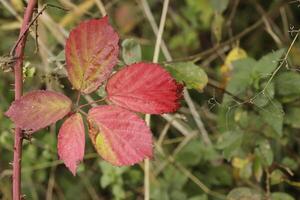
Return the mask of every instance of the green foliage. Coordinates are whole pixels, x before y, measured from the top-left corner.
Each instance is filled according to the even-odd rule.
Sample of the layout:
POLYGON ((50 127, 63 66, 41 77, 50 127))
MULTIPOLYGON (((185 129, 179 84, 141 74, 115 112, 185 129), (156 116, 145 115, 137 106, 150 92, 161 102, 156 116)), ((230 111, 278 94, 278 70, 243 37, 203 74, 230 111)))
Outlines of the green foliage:
POLYGON ((107 188, 109 185, 110 187, 115 200, 125 199, 125 191, 123 187, 124 182, 123 184, 122 174, 125 174, 123 173, 129 169, 127 167, 123 167, 117 168, 105 162, 99 162, 99 165, 101 169, 102 173, 102 175, 100 179, 100 184, 102 188, 107 188))
POLYGON ((140 44, 134 39, 127 39, 122 42, 122 56, 125 63, 125 64, 129 65, 140 61, 142 60, 142 53, 140 44))
POLYGON ((195 89, 201 91, 203 90, 206 85, 208 81, 208 79, 207 75, 203 69, 191 62, 179 62, 181 63, 176 63, 171 65, 167 65, 166 68, 172 75, 177 81, 184 83, 188 89, 195 89))
POLYGON ((275 192, 274 194, 273 192, 271 196, 272 200, 295 200, 295 198, 294 198, 288 194, 286 193, 279 192, 275 192))
POLYGON ((254 190, 254 189, 244 187, 240 187, 233 190, 227 195, 227 199, 230 200, 243 200, 241 199, 250 200, 261 200, 262 196, 259 192, 254 190))
MULTIPOLYGON (((299 38, 293 43, 286 60, 284 59, 299 25, 299 10, 297 1, 282 1, 276 0, 262 1, 207 0, 170 1, 162 38, 168 51, 174 60, 166 63, 165 47, 161 45, 159 60, 173 76, 187 87, 197 112, 200 116, 212 145, 205 144, 202 138, 203 132, 198 127, 185 100, 181 101, 182 106, 178 113, 173 114, 168 122, 159 116, 151 116, 151 129, 154 133, 153 140, 161 142, 154 144, 155 153, 150 161, 150 200, 259 200, 266 199, 267 191, 267 170, 269 175, 270 191, 270 200, 296 200, 300 197, 299 187, 300 111, 299 38), (227 64, 228 52, 237 47, 245 50, 248 57, 227 64), (226 63, 230 69, 227 77, 220 73, 220 67, 226 63), (208 77, 219 89, 207 83, 208 77), (258 7, 262 8, 264 14, 260 13, 258 7)), ((69 199, 135 200, 144 198, 144 164, 127 167, 114 167, 101 160, 90 144, 86 145, 86 156, 83 163, 79 166, 78 174, 75 178, 63 167, 57 156, 57 141, 54 132, 58 132, 61 122, 34 135, 30 141, 24 139, 23 150, 22 192, 27 200, 54 199, 60 200, 69 199)), ((75 100, 78 94, 69 88, 65 67, 65 39, 72 27, 87 19, 101 17, 101 13, 94 1, 77 1, 64 6, 55 0, 49 0, 49 4, 57 5, 67 8, 68 12, 50 7, 39 17, 38 33, 39 52, 35 52, 35 28, 31 28, 25 51, 24 93, 37 89, 48 89, 63 93, 75 100)), ((152 62, 156 38, 141 1, 122 1, 103 1, 113 27, 120 33, 120 45, 119 66, 141 61, 152 62), (123 8, 129 5, 129 11, 123 8)), ((0 199, 11 200, 11 165, 13 154, 13 124, 4 114, 13 100, 13 74, 0 71, 0 199)), ((17 38, 20 25, 18 18, 22 18, 25 1, 13 0, 4 5, 0 2, 0 57, 7 56, 17 38), (14 14, 6 6, 11 5, 14 14)), ((155 22, 159 25, 163 1, 148 1, 155 22)), ((105 84, 89 97, 97 100, 106 97, 105 84)), ((88 103, 85 98, 80 98, 80 104, 88 103)))

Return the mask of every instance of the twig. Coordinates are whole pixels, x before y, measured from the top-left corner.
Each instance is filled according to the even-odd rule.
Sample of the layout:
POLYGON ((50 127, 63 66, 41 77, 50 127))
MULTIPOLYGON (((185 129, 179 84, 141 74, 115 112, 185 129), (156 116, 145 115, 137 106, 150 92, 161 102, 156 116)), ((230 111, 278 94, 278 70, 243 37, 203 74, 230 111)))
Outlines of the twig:
POLYGON ((86 175, 79 173, 79 176, 83 183, 83 184, 92 200, 101 200, 102 198, 98 196, 96 191, 95 189, 88 178, 87 177, 86 175))
POLYGON ((154 56, 153 58, 153 62, 156 63, 158 62, 160 49, 160 45, 162 41, 162 37, 165 25, 166 17, 168 9, 169 1, 170 0, 164 0, 163 8, 161 17, 160 21, 159 30, 158 28, 157 38, 155 46, 154 56))
POLYGON ((287 62, 288 56, 291 50, 299 35, 299 32, 297 32, 297 33, 289 47, 283 59, 280 63, 278 67, 276 69, 272 74, 270 78, 267 82, 265 86, 262 91, 262 93, 264 93, 271 82, 277 73, 281 68, 283 65, 283 64, 287 62))
POLYGON ((190 109, 192 115, 195 121, 197 126, 199 129, 202 136, 203 140, 205 144, 211 146, 212 144, 212 143, 208 135, 208 133, 202 121, 201 117, 197 111, 193 101, 188 92, 186 88, 185 88, 183 92, 184 96, 184 98, 190 109))
POLYGON ((104 5, 102 1, 103 0, 95 0, 95 2, 97 6, 101 13, 101 14, 103 17, 107 15, 107 13, 104 5))
POLYGON ((196 131, 190 130, 183 125, 173 114, 173 116, 168 114, 164 114, 164 115, 161 116, 166 120, 174 127, 185 136, 187 136, 191 134, 196 131))
POLYGON ((246 101, 238 97, 225 89, 224 88, 217 85, 211 81, 209 81, 207 85, 216 89, 220 90, 224 93, 230 96, 240 103, 242 103, 246 102, 246 101))
MULTIPOLYGON (((37 20, 40 15, 45 11, 47 7, 52 7, 60 9, 65 11, 69 11, 66 9, 55 5, 49 4, 44 4, 40 11, 36 14, 32 20, 23 31, 21 36, 18 39, 10 52, 10 55, 14 55, 14 53, 16 49, 16 48, 25 35, 27 34, 30 28, 37 20)), ((13 10, 12 12, 14 12, 13 10)))
POLYGON ((162 148, 157 148, 158 152, 164 157, 167 158, 168 162, 172 163, 174 167, 184 174, 187 177, 193 182, 201 189, 207 194, 208 194, 218 199, 223 199, 225 200, 226 198, 224 195, 217 192, 213 191, 209 188, 201 181, 187 169, 183 166, 175 161, 174 157, 172 156, 166 156, 162 148))
MULTIPOLYGON (((167 63, 173 63, 177 62, 190 61, 197 62, 208 55, 212 54, 210 53, 215 53, 218 49, 228 45, 237 40, 238 40, 246 35, 250 33, 262 25, 264 21, 262 20, 264 19, 260 19, 250 26, 245 29, 244 30, 228 40, 222 43, 207 50, 201 52, 194 55, 189 56, 184 58, 174 59, 175 60, 164 62, 167 63)), ((267 13, 267 15, 271 17, 276 15, 277 14, 276 11, 281 8, 282 4, 287 3, 284 1, 280 1, 275 7, 274 9, 267 13)))
MULTIPOLYGON (((203 139, 206 144, 210 145, 212 144, 208 136, 208 134, 205 128, 201 119, 200 115, 196 112, 194 104, 186 88, 184 91, 184 98, 186 101, 194 119, 202 135, 203 139)), ((160 35, 160 31, 159 29, 157 34, 156 31, 155 27, 157 27, 155 21, 148 4, 146 0, 142 0, 142 4, 146 15, 152 27, 154 33, 158 35, 156 36, 159 37, 160 35)), ((167 61, 170 62, 172 61, 172 58, 167 48, 164 49, 163 46, 161 46, 163 51, 164 55, 165 56, 167 61)), ((156 53, 154 58, 157 59, 153 61, 155 62, 159 61, 158 60, 158 56, 157 52, 155 51, 156 53)), ((164 118, 172 118, 168 115, 164 115, 164 118)), ((159 49, 160 44, 155 46, 159 49)), ((165 19, 161 19, 160 26, 162 21, 163 20, 165 21, 165 19)), ((163 42, 162 37, 159 38, 161 38, 160 42, 163 42)), ((185 132, 187 136, 190 133, 186 133, 186 130, 185 132)), ((178 123, 175 125, 179 125, 178 123)), ((168 10, 164 11, 167 12, 167 11, 168 10)))
MULTIPOLYGON (((158 62, 160 50, 160 46, 162 41, 162 37, 165 25, 166 17, 168 9, 169 4, 169 0, 164 0, 162 12, 161 16, 160 23, 156 39, 155 49, 154 51, 153 62, 156 63, 158 62)), ((145 166, 144 185, 144 200, 149 200, 150 198, 150 163, 149 159, 145 159, 145 166)), ((151 118, 149 114, 148 113, 145 117, 146 122, 149 127, 151 118)))
POLYGON ((38 18, 46 8, 47 6, 47 4, 43 6, 41 10, 37 13, 33 19, 28 25, 26 23, 26 27, 22 30, 21 34, 22 33, 16 42, 11 51, 10 54, 11 55, 13 56, 15 53, 15 51, 17 47, 21 41, 22 39, 23 41, 23 39, 32 25, 35 23, 38 18))
MULTIPOLYGON (((21 41, 16 43, 15 57, 17 58, 14 68, 15 80, 15 99, 17 100, 21 98, 23 89, 23 74, 22 70, 23 62, 24 50, 27 36, 26 31, 31 19, 35 8, 37 4, 37 0, 29 0, 27 8, 26 8, 21 29, 20 28, 19 39, 16 41, 21 41)), ((18 127, 15 128, 14 145, 14 149, 13 172, 13 200, 20 200, 21 196, 21 169, 22 147, 22 142, 23 138, 21 129, 18 127)))
POLYGON ((55 183, 55 176, 56 166, 52 166, 50 172, 50 176, 48 181, 48 185, 46 195, 46 200, 52 200, 53 198, 53 191, 55 183))
POLYGON ((266 181, 265 179, 266 183, 266 191, 265 200, 270 200, 270 192, 271 194, 270 189, 270 173, 268 169, 265 169, 266 177, 266 181))
POLYGON ((266 26, 266 30, 270 35, 277 45, 280 47, 282 46, 282 42, 279 36, 277 35, 282 35, 279 30, 278 27, 276 27, 274 22, 269 18, 262 6, 255 1, 254 0, 251 2, 253 2, 257 10, 262 16, 263 21, 266 26), (276 28, 278 34, 275 33, 271 25, 275 26, 274 27, 274 29, 276 28))
POLYGON ((234 19, 234 17, 236 14, 237 8, 239 4, 240 0, 235 0, 232 7, 233 7, 228 19, 226 25, 228 29, 230 39, 231 38, 233 37, 232 23, 234 19))
POLYGON ((171 123, 167 122, 163 129, 159 135, 159 137, 157 143, 160 147, 161 145, 162 147, 163 141, 171 125, 171 123))
MULTIPOLYGON (((149 5, 147 2, 147 0, 141 0, 141 5, 148 20, 152 28, 152 29, 156 36, 158 35, 158 27, 155 21, 154 17, 151 12, 149 5)), ((171 56, 167 48, 166 44, 163 39, 161 42, 161 48, 163 53, 166 58, 166 60, 172 60, 171 56)))

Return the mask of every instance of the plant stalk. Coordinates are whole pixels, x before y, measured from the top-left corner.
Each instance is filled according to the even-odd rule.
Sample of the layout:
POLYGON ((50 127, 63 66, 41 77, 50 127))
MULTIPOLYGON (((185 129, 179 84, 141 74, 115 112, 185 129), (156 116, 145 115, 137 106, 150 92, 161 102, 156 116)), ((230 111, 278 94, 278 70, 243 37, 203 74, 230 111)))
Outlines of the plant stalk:
MULTIPOLYGON (((16 40, 19 41, 16 47, 14 57, 17 58, 14 68, 15 84, 14 83, 15 95, 15 100, 18 100, 22 96, 23 88, 23 61, 24 51, 27 35, 27 29, 29 25, 35 8, 37 4, 37 0, 29 0, 24 16, 22 24, 19 35, 20 39, 16 40)), ((13 185, 13 200, 21 200, 21 167, 22 145, 22 139, 23 141, 22 130, 16 126, 15 130, 14 143, 14 148, 13 171, 13 175, 12 179, 13 185)))

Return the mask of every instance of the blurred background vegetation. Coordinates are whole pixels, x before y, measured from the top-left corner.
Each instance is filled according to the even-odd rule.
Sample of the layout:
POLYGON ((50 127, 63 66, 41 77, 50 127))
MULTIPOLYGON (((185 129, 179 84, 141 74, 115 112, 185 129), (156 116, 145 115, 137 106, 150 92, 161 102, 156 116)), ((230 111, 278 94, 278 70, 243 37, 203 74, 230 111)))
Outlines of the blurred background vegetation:
MULTIPOLYGON (((152 200, 208 200, 229 199, 258 200, 262 199, 283 200, 300 200, 300 86, 300 49, 298 36, 300 24, 300 2, 295 0, 174 0, 169 3, 161 48, 160 62, 178 80, 184 82, 188 89, 185 93, 181 109, 172 115, 152 116, 151 126, 155 140, 155 157, 151 160, 150 177, 150 192, 152 200)), ((64 51, 65 40, 70 30, 83 20, 102 17, 106 12, 121 38, 120 64, 116 68, 141 60, 152 61, 157 32, 164 0, 85 0, 81 1, 61 0, 39 1, 40 9, 45 3, 57 6, 49 6, 38 19, 38 23, 31 28, 26 49, 24 69, 24 88, 25 92, 37 89, 46 89, 62 92, 75 99, 75 95, 66 77, 64 51)), ((31 140, 24 140, 22 166, 22 190, 26 199, 81 199, 103 200, 114 199, 144 199, 144 164, 127 167, 114 167, 102 160, 95 152, 89 140, 87 140, 85 161, 80 165, 77 176, 73 177, 58 159, 56 147, 56 135, 61 124, 57 124, 34 134, 31 140)), ((13 73, 1 70, 0 75, 0 199, 11 200, 11 164, 13 156, 13 124, 3 115, 13 100, 13 73)), ((0 56, 8 55, 17 38, 26 1, 18 0, 0 0, 0 56)), ((102 86, 95 95, 84 97, 82 104, 105 96, 102 86)))

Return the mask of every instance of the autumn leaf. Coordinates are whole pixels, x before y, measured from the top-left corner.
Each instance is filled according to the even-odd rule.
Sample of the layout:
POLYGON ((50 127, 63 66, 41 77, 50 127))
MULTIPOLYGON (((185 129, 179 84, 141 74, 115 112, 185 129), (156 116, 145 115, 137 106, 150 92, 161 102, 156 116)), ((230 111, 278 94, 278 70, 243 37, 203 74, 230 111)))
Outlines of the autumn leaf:
POLYGON ((82 118, 80 114, 79 113, 75 113, 67 119, 66 120, 61 127, 59 131, 58 138, 58 143, 57 145, 59 158, 64 161, 64 163, 69 169, 72 173, 74 175, 76 174, 76 170, 77 166, 83 159, 85 147, 85 141, 84 126, 82 118))
POLYGON ((131 165, 139 162, 146 158, 152 157, 152 138, 150 129, 147 126, 144 121, 135 114, 129 111, 116 106, 105 105, 92 108, 88 113, 89 131, 89 135, 97 151, 102 157, 105 160, 114 165, 120 166, 127 165, 131 165))
POLYGON ((118 35, 109 24, 108 17, 105 17, 101 19, 94 19, 80 23, 77 27, 72 30, 68 39, 67 40, 65 49, 68 77, 74 88, 86 94, 93 92, 107 79, 118 60, 118 54, 119 48, 118 43, 119 39, 118 35))
POLYGON ((108 82, 106 87, 108 100, 119 106, 138 112, 153 114, 161 114, 176 111, 180 105, 179 101, 182 95, 182 85, 177 83, 166 70, 159 65, 150 63, 137 63, 124 68, 111 77, 108 82))
POLYGON ((54 123, 63 117, 70 112, 72 103, 70 99, 64 95, 56 92, 48 91, 38 90, 29 93, 23 96, 18 100, 14 101, 7 112, 5 113, 16 125, 24 130, 34 132, 40 129, 50 125, 54 123))

